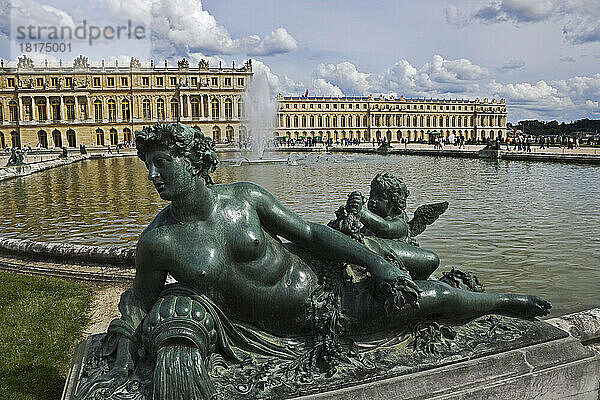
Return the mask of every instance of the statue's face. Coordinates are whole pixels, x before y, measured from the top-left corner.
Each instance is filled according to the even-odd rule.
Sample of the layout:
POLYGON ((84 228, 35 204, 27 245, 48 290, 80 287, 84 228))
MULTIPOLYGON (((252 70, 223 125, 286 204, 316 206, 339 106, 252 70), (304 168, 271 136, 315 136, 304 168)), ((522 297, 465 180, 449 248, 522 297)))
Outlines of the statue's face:
POLYGON ((383 218, 385 218, 389 216, 393 208, 393 204, 391 202, 387 193, 381 190, 377 189, 372 189, 369 198, 367 205, 368 209, 372 212, 378 215, 383 218))
POLYGON ((145 162, 149 172, 148 179, 152 181, 159 195, 162 199, 171 201, 187 193, 193 185, 194 178, 187 168, 186 164, 182 158, 173 156, 167 151, 158 149, 149 151, 145 154, 145 162))

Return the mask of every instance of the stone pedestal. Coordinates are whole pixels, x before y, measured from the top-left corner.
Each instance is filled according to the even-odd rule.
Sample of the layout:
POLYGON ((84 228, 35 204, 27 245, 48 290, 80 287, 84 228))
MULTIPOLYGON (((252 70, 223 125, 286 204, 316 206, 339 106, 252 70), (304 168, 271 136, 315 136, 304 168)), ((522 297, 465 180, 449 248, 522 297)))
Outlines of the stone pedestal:
MULTIPOLYGON (((409 337, 391 346, 382 346, 364 353, 364 358, 371 367, 367 369, 342 369, 332 377, 321 377, 308 384, 299 384, 291 389, 276 379, 264 389, 249 388, 244 394, 231 388, 223 390, 223 399, 278 399, 282 398, 304 400, 347 399, 516 399, 548 399, 599 400, 600 378, 600 308, 542 322, 517 320, 501 317, 486 317, 456 328, 456 336, 452 340, 436 345, 433 353, 421 351, 409 337)), ((72 400, 84 365, 101 337, 96 335, 81 343, 77 349, 64 391, 63 400, 72 400)), ((217 387, 236 371, 237 366, 212 377, 217 387)), ((240 386, 249 387, 247 382, 240 382, 240 386)))

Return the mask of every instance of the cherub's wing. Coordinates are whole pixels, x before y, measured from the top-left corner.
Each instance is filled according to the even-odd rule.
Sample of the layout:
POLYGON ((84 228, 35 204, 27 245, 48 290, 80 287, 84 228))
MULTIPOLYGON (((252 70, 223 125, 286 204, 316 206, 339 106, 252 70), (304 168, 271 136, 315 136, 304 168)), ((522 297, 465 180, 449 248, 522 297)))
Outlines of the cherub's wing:
POLYGON ((426 204, 419 207, 415 210, 412 221, 411 219, 408 224, 410 228, 410 236, 413 237, 417 236, 423 232, 426 228, 429 225, 436 221, 442 213, 443 214, 447 209, 449 204, 448 202, 439 202, 441 203, 426 204))

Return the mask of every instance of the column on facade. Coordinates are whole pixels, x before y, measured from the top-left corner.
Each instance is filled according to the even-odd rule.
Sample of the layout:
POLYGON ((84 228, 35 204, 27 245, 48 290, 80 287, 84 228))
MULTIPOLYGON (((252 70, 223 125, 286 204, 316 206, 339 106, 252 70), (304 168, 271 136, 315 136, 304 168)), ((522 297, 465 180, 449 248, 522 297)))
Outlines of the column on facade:
POLYGON ((18 97, 19 116, 19 121, 23 121, 23 105, 22 98, 20 97, 18 97))
POLYGON ((184 116, 184 95, 180 94, 178 99, 179 103, 179 115, 182 119, 184 116))
POLYGON ((220 110, 219 115, 219 119, 223 119, 225 115, 225 104, 224 106, 225 100, 225 96, 219 96, 220 100, 219 105, 220 110))
POLYGON ((78 96, 75 95, 74 98, 74 102, 75 112, 74 117, 77 121, 79 118, 79 109, 78 96))
POLYGON ((62 94, 60 97, 60 120, 64 120, 66 119, 65 117, 66 115, 64 107, 64 97, 62 94))
POLYGON ((212 108, 212 98, 210 95, 208 98, 208 114, 209 120, 213 121, 212 108))
POLYGON ((199 116, 203 118, 207 116, 204 115, 204 95, 200 95, 199 98, 199 105, 200 109, 199 112, 199 116))
POLYGON ((190 118, 191 118, 192 115, 191 110, 191 105, 190 94, 186 95, 187 103, 187 117, 190 118))
POLYGON ((87 105, 86 114, 84 115, 84 119, 90 119, 91 111, 90 103, 90 99, 89 95, 87 96, 86 97, 87 105))
POLYGON ((32 121, 36 121, 36 109, 35 98, 34 96, 30 96, 31 100, 31 115, 32 121))
POLYGON ((46 106, 46 120, 50 120, 52 119, 51 116, 52 116, 51 112, 50 101, 49 96, 45 96, 46 106))

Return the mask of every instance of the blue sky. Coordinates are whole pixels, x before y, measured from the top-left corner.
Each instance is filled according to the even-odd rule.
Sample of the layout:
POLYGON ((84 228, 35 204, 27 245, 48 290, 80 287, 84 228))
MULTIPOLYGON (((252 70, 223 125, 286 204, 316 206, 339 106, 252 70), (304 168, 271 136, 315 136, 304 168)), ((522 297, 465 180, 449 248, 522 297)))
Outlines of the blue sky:
POLYGON ((27 40, 16 40, 17 26, 80 26, 83 21, 101 27, 128 24, 143 26, 147 34, 145 40, 95 40, 91 47, 87 41, 71 41, 72 53, 44 52, 30 55, 37 63, 62 61, 68 65, 80 52, 95 61, 128 63, 132 55, 147 63, 151 58, 158 64, 186 57, 193 64, 205 57, 215 66, 219 61, 229 65, 234 61, 239 65, 250 56, 254 61, 255 73, 266 77, 273 93, 302 94, 307 88, 312 95, 343 95, 390 94, 416 97, 453 98, 506 98, 510 122, 528 118, 567 121, 583 118, 600 118, 600 0, 432 0, 424 1, 288 0, 284 1, 214 0, 64 0, 0 0, 0 57, 13 62, 22 53, 20 46, 27 40))

